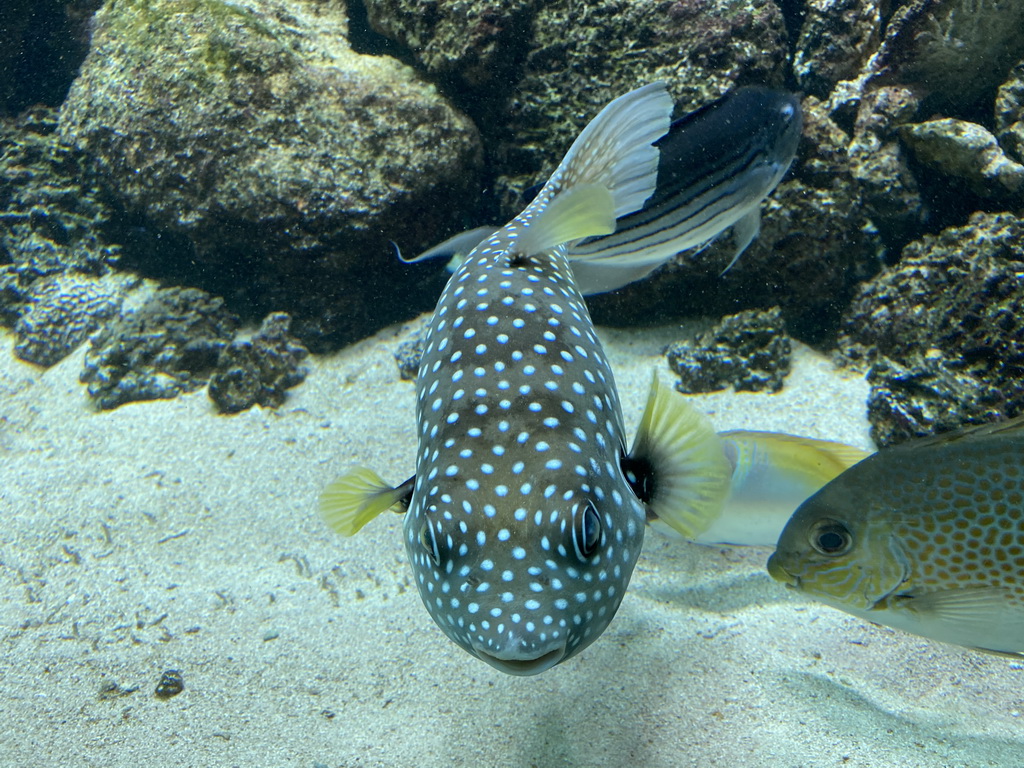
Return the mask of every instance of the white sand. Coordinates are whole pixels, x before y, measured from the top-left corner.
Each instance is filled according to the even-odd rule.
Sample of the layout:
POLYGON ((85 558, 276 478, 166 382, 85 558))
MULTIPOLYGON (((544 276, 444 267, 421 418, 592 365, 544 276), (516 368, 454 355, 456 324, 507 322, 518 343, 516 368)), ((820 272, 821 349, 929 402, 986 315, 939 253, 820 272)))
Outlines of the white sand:
MULTIPOLYGON (((535 678, 512 678, 473 659, 436 629, 411 585, 395 515, 376 521, 352 541, 333 536, 313 513, 318 490, 346 464, 367 463, 395 483, 412 474, 414 447, 412 383, 398 381, 391 353, 402 330, 396 328, 323 361, 280 411, 217 417, 203 392, 168 402, 133 404, 108 413, 90 412, 80 383, 81 352, 44 373, 14 360, 7 335, 0 340, 0 766, 300 766, 304 767, 557 766, 895 767, 1024 766, 1024 672, 1020 663, 939 645, 870 625, 800 599, 770 580, 763 570, 765 551, 703 548, 649 536, 625 601, 609 631, 581 656, 535 678), (163 670, 181 670, 186 691, 167 701, 152 695, 163 670), (124 695, 99 694, 117 685, 124 695)), ((782 430, 867 445, 863 381, 837 375, 827 362, 801 349, 785 390, 775 396, 723 394, 698 399, 719 427, 782 430)), ((679 334, 669 331, 602 332, 618 378, 629 428, 636 424, 660 347, 679 334)))

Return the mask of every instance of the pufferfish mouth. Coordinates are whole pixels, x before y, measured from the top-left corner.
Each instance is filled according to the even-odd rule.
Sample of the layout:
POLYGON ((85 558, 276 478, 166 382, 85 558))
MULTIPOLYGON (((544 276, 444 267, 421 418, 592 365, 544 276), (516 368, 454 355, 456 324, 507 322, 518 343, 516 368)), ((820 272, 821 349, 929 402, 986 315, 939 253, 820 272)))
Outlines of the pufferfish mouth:
POLYGON ((533 658, 520 658, 503 659, 481 650, 475 650, 478 657, 492 666, 510 675, 523 676, 530 676, 539 674, 556 665, 564 656, 565 651, 564 647, 559 647, 533 658))

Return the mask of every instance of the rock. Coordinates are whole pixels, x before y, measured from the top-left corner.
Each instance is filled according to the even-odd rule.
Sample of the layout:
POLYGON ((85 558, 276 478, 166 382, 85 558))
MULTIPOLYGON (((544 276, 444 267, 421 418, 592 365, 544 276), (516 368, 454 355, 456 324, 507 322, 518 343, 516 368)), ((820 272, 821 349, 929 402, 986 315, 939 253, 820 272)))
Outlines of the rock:
POLYGON ((906 366, 884 357, 872 365, 866 377, 871 386, 867 412, 872 439, 879 448, 911 439, 956 430, 963 426, 1001 420, 1007 403, 1001 391, 969 373, 961 371, 938 350, 933 349, 923 354, 915 353, 906 366))
POLYGON ((53 366, 71 352, 106 321, 118 313, 126 293, 133 280, 112 274, 98 278, 71 271, 35 280, 25 295, 25 307, 14 326, 17 339, 14 353, 23 360, 43 366, 53 366))
POLYGON ((91 177, 80 153, 60 143, 55 133, 57 116, 49 109, 34 109, 11 121, 0 120, 0 229, 0 246, 25 289, 40 276, 52 275, 71 269, 87 274, 102 275, 119 262, 120 248, 112 240, 117 212, 111 200, 91 177))
POLYGON ((923 99, 922 109, 925 114, 940 112, 961 116, 988 100, 1003 81, 1011 67, 1024 57, 1024 4, 1013 0, 911 0, 895 10, 888 22, 882 45, 869 64, 865 74, 873 85, 899 84, 909 86, 923 99))
POLYGON ((412 338, 400 343, 393 354, 399 370, 400 380, 414 381, 417 377, 420 363, 423 353, 423 338, 418 334, 412 338))
POLYGON ((492 101, 506 97, 515 84, 516 76, 528 49, 535 4, 527 0, 497 0, 483 4, 470 3, 463 0, 431 0, 426 5, 420 0, 365 0, 368 21, 376 32, 403 45, 422 69, 433 78, 456 83, 452 90, 466 92, 492 101))
POLYGON ((1013 69, 1008 80, 1002 84, 998 90, 995 105, 995 128, 998 141, 1007 154, 1019 163, 1024 163, 1024 61, 1020 61, 1013 69))
POLYGON ((294 314, 293 333, 322 348, 344 343, 415 311, 416 302, 429 303, 408 269, 400 269, 387 247, 387 237, 404 243, 429 240, 459 207, 436 202, 474 198, 481 146, 475 127, 409 67, 389 57, 356 54, 349 46, 344 2, 292 2, 284 0, 148 0, 136 3, 110 2, 97 13, 91 50, 60 114, 60 137, 85 151, 131 211, 143 213, 153 226, 188 238, 195 251, 179 250, 179 272, 197 276, 202 287, 231 298, 233 305, 259 312, 282 309, 294 314), (191 268, 190 254, 202 268, 191 268))
POLYGON ((993 135, 980 125, 951 118, 944 118, 900 127, 900 134, 911 150, 918 162, 950 178, 949 183, 964 182, 972 192, 982 198, 992 200, 999 204, 1024 203, 1024 166, 1008 158, 993 135))
MULTIPOLYGON (((1000 414, 1009 418, 1024 411, 1024 256, 1024 221, 1010 214, 977 214, 963 227, 948 228, 937 235, 927 235, 905 247, 900 262, 862 286, 844 316, 838 347, 846 359, 867 367, 885 358, 913 373, 897 372, 897 382, 914 381, 922 352, 943 361, 941 372, 933 366, 926 371, 930 386, 944 397, 957 392, 958 401, 945 404, 946 408, 987 420, 989 411, 980 412, 972 403, 981 403, 985 410, 998 404, 1000 414), (988 392, 1000 392, 999 403, 988 392), (976 392, 966 385, 977 380, 976 392), (955 374, 955 383, 946 373, 955 374)), ((910 434, 905 426, 894 432, 898 437, 910 434)), ((935 417, 915 419, 914 424, 926 424, 935 417)))
POLYGON ((799 85, 804 91, 821 99, 827 98, 838 81, 854 78, 877 47, 881 37, 882 16, 880 0, 809 0, 802 10, 803 18, 795 48, 793 68, 799 85))
POLYGON ((669 367, 680 379, 675 388, 684 393, 710 392, 724 389, 731 385, 737 391, 779 391, 790 368, 791 344, 785 333, 780 309, 774 308, 765 312, 747 311, 726 317, 709 332, 699 334, 693 342, 676 342, 666 350, 669 367))
POLYGON ((237 316, 225 309, 223 300, 193 288, 166 288, 157 290, 138 309, 129 309, 94 336, 85 357, 81 380, 88 385, 88 391, 98 408, 110 409, 131 401, 171 398, 203 387, 215 369, 221 353, 231 341, 240 325, 237 316))
POLYGON ((302 362, 308 355, 308 351, 295 339, 288 334, 290 319, 286 313, 274 313, 265 318, 259 330, 250 340, 236 339, 221 351, 209 383, 208 394, 221 413, 236 413, 256 405, 268 408, 276 408, 284 402, 287 390, 303 382, 309 370, 302 362))
POLYGON ((900 139, 899 128, 915 118, 920 102, 910 89, 900 86, 876 87, 858 97, 852 132, 848 146, 848 174, 857 185, 868 217, 889 249, 897 253, 908 241, 921 234, 927 209, 923 202, 919 183, 908 164, 907 153, 900 139))

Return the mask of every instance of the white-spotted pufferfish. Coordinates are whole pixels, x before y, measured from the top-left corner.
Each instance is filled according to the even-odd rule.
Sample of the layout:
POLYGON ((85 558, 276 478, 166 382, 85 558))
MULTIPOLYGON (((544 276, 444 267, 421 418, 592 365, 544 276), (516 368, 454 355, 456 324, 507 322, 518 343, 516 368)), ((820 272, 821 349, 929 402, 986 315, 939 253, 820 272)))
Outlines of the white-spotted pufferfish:
POLYGON ((336 480, 321 496, 321 514, 337 531, 350 535, 385 509, 405 508, 404 539, 419 593, 432 618, 455 643, 496 668, 516 676, 537 674, 581 652, 604 632, 621 602, 641 548, 647 518, 672 519, 714 494, 726 494, 731 469, 709 424, 687 406, 683 397, 654 383, 638 433, 629 452, 614 378, 566 257, 567 244, 615 231, 616 219, 640 209, 655 188, 659 155, 654 143, 668 130, 673 103, 662 82, 641 87, 609 103, 581 133, 540 193, 520 215, 475 247, 448 281, 429 323, 416 385, 418 448, 415 476, 394 489, 369 470, 357 469, 336 480))

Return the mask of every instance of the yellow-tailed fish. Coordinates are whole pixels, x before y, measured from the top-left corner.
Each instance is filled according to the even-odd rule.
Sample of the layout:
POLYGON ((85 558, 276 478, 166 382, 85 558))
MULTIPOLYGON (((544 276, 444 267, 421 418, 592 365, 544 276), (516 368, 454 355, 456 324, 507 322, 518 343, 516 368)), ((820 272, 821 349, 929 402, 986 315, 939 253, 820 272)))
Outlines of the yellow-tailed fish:
POLYGON ((840 473, 867 456, 868 452, 842 443, 779 433, 751 431, 727 431, 718 433, 723 451, 731 470, 723 503, 719 506, 707 505, 675 515, 669 523, 661 520, 652 522, 652 526, 668 534, 706 545, 735 545, 774 547, 784 526, 798 506, 840 473))
POLYGON ((321 515, 337 530, 348 535, 386 508, 406 509, 403 539, 423 604, 448 637, 470 653, 507 674, 535 675, 582 651, 604 631, 620 604, 641 548, 646 516, 666 514, 693 503, 690 498, 721 487, 728 468, 708 422, 682 409, 684 398, 655 381, 640 430, 629 453, 614 379, 566 257, 567 243, 613 231, 616 219, 640 208, 654 189, 659 155, 654 143, 668 129, 672 103, 663 83, 654 83, 615 99, 585 128, 538 196, 517 218, 476 246, 451 276, 429 323, 416 385, 418 450, 415 476, 394 489, 369 470, 354 470, 331 485, 321 499, 321 515))
MULTIPOLYGON (((760 205, 781 181, 794 158, 803 124, 799 98, 793 93, 756 86, 743 86, 675 121, 666 135, 656 143, 660 156, 656 189, 640 210, 621 216, 614 231, 569 244, 567 253, 580 291, 585 295, 613 290, 640 279, 682 251, 703 247, 731 227, 735 246, 731 267, 760 230, 760 205)), ((461 233, 408 261, 413 262, 442 256, 451 258, 449 268, 456 267, 467 252, 498 229, 492 225, 461 233)))
POLYGON ((785 528, 767 567, 773 578, 855 616, 937 640, 997 653, 1024 655, 1024 419, 1020 418, 884 448, 837 477, 798 509, 785 528))

